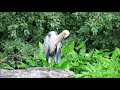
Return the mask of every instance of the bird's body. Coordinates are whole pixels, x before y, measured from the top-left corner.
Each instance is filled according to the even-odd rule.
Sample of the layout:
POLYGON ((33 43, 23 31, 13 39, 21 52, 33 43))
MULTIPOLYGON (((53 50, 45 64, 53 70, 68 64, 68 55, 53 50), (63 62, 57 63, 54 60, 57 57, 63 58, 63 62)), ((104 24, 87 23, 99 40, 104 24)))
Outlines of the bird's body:
POLYGON ((63 32, 58 35, 57 32, 53 31, 49 32, 45 38, 44 43, 44 52, 46 57, 46 61, 49 63, 51 63, 51 59, 54 55, 55 62, 58 63, 60 62, 60 58, 61 48, 61 43, 60 43, 62 39, 68 36, 69 35, 69 31, 68 30, 64 30, 63 32))

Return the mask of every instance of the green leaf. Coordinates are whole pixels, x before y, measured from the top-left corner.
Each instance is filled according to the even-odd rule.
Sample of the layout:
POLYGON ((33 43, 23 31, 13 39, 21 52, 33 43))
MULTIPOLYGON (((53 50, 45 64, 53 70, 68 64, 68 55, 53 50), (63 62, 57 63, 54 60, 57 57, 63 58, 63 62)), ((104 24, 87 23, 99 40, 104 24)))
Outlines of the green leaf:
POLYGON ((74 50, 74 47, 75 41, 74 41, 70 43, 69 47, 70 51, 74 50))
POLYGON ((29 66, 25 64, 22 62, 18 62, 21 63, 16 66, 19 68, 27 68, 29 66))
POLYGON ((69 60, 67 60, 65 61, 61 64, 61 69, 69 70, 69 60))
POLYGON ((69 63, 68 63, 65 69, 65 70, 69 70, 70 68, 70 67, 69 63))
POLYGON ((61 66, 61 64, 56 64, 56 62, 53 66, 53 68, 60 68, 61 66))
POLYGON ((40 52, 43 52, 43 45, 40 41, 39 44, 40 52))
POLYGON ((90 66, 89 62, 87 66, 84 66, 84 67, 87 71, 92 72, 91 65, 90 66))
POLYGON ((92 57, 93 53, 94 53, 94 49, 92 49, 89 53, 89 58, 92 57))
POLYGON ((119 54, 118 51, 119 53, 119 49, 117 47, 113 52, 112 56, 112 60, 115 60, 119 54))
POLYGON ((69 54, 70 57, 71 55, 73 59, 77 58, 78 56, 78 55, 73 49, 69 54))
POLYGON ((85 42, 87 41, 84 41, 75 49, 78 50, 83 47, 85 46, 85 42))
POLYGON ((62 48, 62 55, 66 55, 64 54, 69 53, 73 51, 74 49, 74 41, 70 43, 70 45, 62 48))
POLYGON ((89 60, 90 58, 91 60, 94 52, 94 49, 92 50, 88 53, 85 54, 86 57, 85 58, 89 60))
POLYGON ((37 62, 30 59, 29 58, 28 63, 30 66, 37 66, 37 62))
POLYGON ((79 52, 80 55, 85 55, 86 49, 86 45, 85 44, 87 40, 85 41, 84 41, 75 49, 80 51, 79 52), (79 49, 80 49, 81 50, 79 50, 79 49))
POLYGON ((79 64, 80 63, 77 62, 73 63, 73 66, 79 66, 79 64))
POLYGON ((79 52, 81 55, 85 55, 86 51, 86 46, 85 46, 81 48, 79 52))
POLYGON ((64 49, 66 49, 66 53, 68 53, 72 51, 73 49, 74 51, 74 41, 70 43, 71 44, 64 49))
POLYGON ((7 57, 8 53, 7 55, 7 51, 4 51, 1 57, 2 58, 3 58, 7 57))
POLYGON ((5 63, 2 63, 1 67, 5 69, 14 69, 12 67, 5 63))
POLYGON ((75 74, 74 76, 75 78, 79 78, 83 76, 83 74, 75 74))

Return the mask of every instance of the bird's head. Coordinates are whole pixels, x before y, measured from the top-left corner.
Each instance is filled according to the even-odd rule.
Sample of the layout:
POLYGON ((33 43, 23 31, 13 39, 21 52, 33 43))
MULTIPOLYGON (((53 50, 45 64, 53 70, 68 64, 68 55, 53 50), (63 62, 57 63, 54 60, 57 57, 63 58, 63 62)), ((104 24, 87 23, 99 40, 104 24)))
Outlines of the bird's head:
POLYGON ((64 38, 68 38, 70 33, 68 30, 65 30, 63 31, 65 34, 64 38))

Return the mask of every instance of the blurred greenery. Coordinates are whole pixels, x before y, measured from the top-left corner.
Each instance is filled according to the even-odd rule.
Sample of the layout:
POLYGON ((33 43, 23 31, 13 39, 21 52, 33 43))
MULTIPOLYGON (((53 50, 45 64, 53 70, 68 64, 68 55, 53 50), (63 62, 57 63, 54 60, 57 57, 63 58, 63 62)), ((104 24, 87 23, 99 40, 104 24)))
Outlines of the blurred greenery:
POLYGON ((9 69, 27 68, 30 67, 46 67, 64 69, 68 70, 72 70, 75 74, 75 78, 102 78, 100 77, 106 78, 113 77, 111 78, 120 77, 120 34, 119 36, 120 30, 120 13, 118 12, 0 12, 0 37, 1 35, 0 42, 0 68, 9 69), (68 40, 63 40, 62 43, 61 61, 60 64, 55 64, 54 59, 51 64, 47 64, 44 53, 43 52, 43 42, 45 37, 48 32, 52 31, 56 31, 59 33, 63 31, 64 29, 68 29, 70 32, 70 36, 68 40))

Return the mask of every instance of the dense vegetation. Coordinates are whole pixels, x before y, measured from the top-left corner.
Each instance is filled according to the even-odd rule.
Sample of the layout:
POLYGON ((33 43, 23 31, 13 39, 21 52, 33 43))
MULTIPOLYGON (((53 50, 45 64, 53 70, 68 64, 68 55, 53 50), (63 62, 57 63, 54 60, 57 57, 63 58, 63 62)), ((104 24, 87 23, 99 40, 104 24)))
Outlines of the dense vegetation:
POLYGON ((0 42, 0 68, 11 69, 21 68, 34 67, 38 66, 39 67, 44 67, 57 68, 71 70, 75 72, 75 77, 99 77, 120 77, 120 34, 119 36, 120 30, 120 13, 118 12, 1 12, 0 15, 0 37, 1 35, 0 42), (54 61, 49 65, 46 63, 44 54, 43 53, 43 42, 46 35, 49 31, 57 31, 59 34, 63 29, 68 29, 70 32, 70 36, 68 40, 63 40, 62 43, 61 64, 55 64, 54 61))

